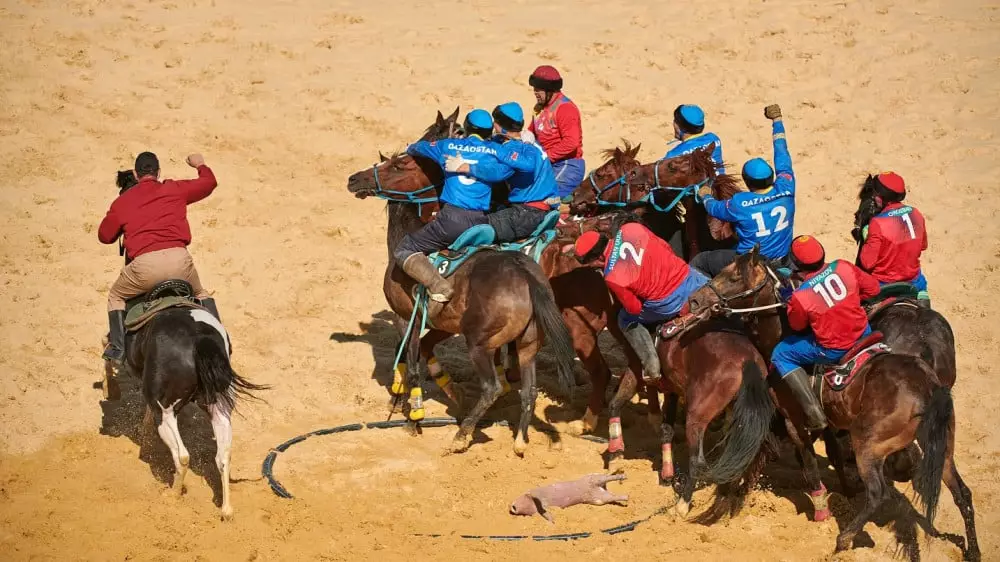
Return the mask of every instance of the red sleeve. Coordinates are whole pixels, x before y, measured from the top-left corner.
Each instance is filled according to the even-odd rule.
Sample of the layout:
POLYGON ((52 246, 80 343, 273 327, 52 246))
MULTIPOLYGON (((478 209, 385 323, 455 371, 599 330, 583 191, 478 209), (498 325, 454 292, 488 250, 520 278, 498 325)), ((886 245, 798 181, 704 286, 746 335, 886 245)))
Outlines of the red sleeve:
POLYGON ((528 126, 528 131, 529 131, 534 135, 537 137, 537 131, 535 130, 534 119, 531 119, 528 126))
POLYGON ((175 180, 175 184, 183 191, 187 204, 191 204, 199 201, 205 198, 212 193, 217 185, 217 181, 211 169, 206 165, 198 166, 198 178, 191 180, 175 180))
POLYGON ((570 103, 564 103, 557 108, 555 119, 560 138, 547 152, 550 159, 555 161, 574 156, 582 141, 582 134, 580 113, 577 107, 570 103))
POLYGON ((98 238, 101 243, 106 244, 114 243, 118 238, 121 233, 123 225, 120 219, 112 206, 108 211, 101 223, 98 230, 98 238))
POLYGON ((872 271, 876 265, 880 253, 881 241, 881 235, 878 229, 877 223, 870 223, 867 237, 863 243, 859 258, 859 265, 862 270, 867 271, 872 271))
POLYGON ((809 320, 807 311, 802 306, 794 294, 787 304, 787 316, 790 328, 795 331, 800 332, 806 330, 809 326, 809 320))
POLYGON ((859 284, 861 300, 864 300, 872 298, 878 295, 881 289, 879 282, 872 276, 866 272, 855 267, 859 284))
POLYGON ((636 315, 640 313, 642 308, 642 303, 632 291, 613 282, 606 282, 608 287, 614 295, 621 303, 626 312, 632 315, 636 315))

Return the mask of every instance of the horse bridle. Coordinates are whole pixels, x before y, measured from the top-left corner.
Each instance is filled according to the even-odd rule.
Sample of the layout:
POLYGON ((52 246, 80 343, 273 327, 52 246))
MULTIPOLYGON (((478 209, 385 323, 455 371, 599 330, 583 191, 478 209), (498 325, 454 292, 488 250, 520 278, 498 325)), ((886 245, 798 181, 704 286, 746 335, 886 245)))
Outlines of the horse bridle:
POLYGON ((631 193, 632 185, 628 178, 627 172, 602 187, 598 187, 594 177, 593 171, 587 176, 595 195, 596 205, 601 206, 628 207, 648 204, 660 212, 669 212, 685 197, 693 194, 696 202, 700 202, 699 189, 706 185, 713 185, 715 177, 709 176, 699 182, 685 186, 669 186, 661 185, 659 171, 660 164, 668 159, 659 159, 654 166, 654 186, 635 186, 639 188, 645 188, 647 193, 635 201, 631 201, 631 193), (678 193, 669 204, 662 206, 657 203, 654 196, 657 191, 673 191, 678 193), (618 201, 608 201, 601 197, 608 191, 619 184, 625 187, 623 200, 620 188, 618 201))
POLYGON ((763 263, 766 274, 757 285, 733 295, 726 296, 719 292, 712 279, 707 285, 719 300, 712 308, 727 314, 756 312, 784 307, 780 300, 778 290, 779 278, 768 263, 763 263), (776 303, 772 305, 755 306, 760 293, 768 284, 772 284, 772 289, 776 298, 776 303), (751 308, 730 308, 729 302, 746 297, 754 295, 751 308))
MULTIPOLYGON (((422 205, 428 203, 438 202, 438 195, 435 193, 429 196, 422 196, 420 195, 436 189, 438 185, 432 184, 416 190, 407 192, 385 189, 382 184, 379 174, 379 167, 383 164, 390 161, 392 159, 372 165, 375 184, 375 190, 373 196, 386 200, 414 204, 418 205, 418 213, 422 212, 422 205)), ((449 124, 448 131, 444 138, 450 138, 456 135, 465 133, 461 126, 454 122, 449 124)))

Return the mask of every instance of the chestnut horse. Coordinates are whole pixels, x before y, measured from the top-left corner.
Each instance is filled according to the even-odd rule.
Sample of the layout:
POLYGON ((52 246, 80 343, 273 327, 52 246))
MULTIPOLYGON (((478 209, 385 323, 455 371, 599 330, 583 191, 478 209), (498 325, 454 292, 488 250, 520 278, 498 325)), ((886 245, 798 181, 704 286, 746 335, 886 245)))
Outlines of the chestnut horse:
MULTIPOLYGON (((915 439, 923 452, 912 483, 914 489, 923 502, 928 523, 933 523, 943 477, 964 520, 968 542, 965 552, 967 559, 978 560, 980 556, 975 527, 972 493, 961 478, 954 460, 955 419, 949 386, 940 380, 930 365, 917 355, 894 352, 873 357, 862 366, 849 386, 840 391, 824 391, 822 403, 831 427, 848 431, 867 496, 865 506, 837 537, 837 552, 849 548, 855 536, 887 497, 891 484, 885 480, 884 467, 887 457, 906 449, 915 439)), ((689 300, 693 314, 714 310, 725 313, 735 307, 769 307, 780 306, 777 286, 778 276, 756 251, 739 257, 689 300)), ((804 459, 805 472, 818 513, 826 510, 825 501, 816 501, 825 494, 811 446, 811 440, 805 432, 793 429, 790 433, 804 459)), ((776 315, 754 320, 752 328, 762 349, 771 349, 781 335, 781 321, 776 315)), ((772 389, 772 398, 793 426, 800 428, 803 415, 799 406, 784 385, 776 384, 772 389)))
MULTIPOLYGON (((767 393, 766 363, 750 340, 738 330, 719 322, 708 322, 674 337, 656 337, 662 373, 647 374, 647 378, 660 378, 661 389, 670 394, 670 399, 662 417, 661 438, 663 457, 660 479, 663 485, 672 482, 678 497, 676 508, 682 516, 689 512, 696 479, 701 478, 723 486, 735 485, 750 474, 755 459, 759 460, 774 410, 767 393), (706 461, 703 441, 708 424, 733 403, 733 420, 718 459, 711 465, 706 461), (675 477, 671 450, 678 396, 684 397, 687 405, 686 436, 689 455, 689 465, 675 477)), ((630 369, 623 375, 622 382, 609 408, 609 468, 623 457, 624 443, 620 426, 621 407, 636 394, 638 380, 630 369)), ((626 212, 618 219, 598 224, 596 229, 612 240, 623 223, 639 219, 626 212)))

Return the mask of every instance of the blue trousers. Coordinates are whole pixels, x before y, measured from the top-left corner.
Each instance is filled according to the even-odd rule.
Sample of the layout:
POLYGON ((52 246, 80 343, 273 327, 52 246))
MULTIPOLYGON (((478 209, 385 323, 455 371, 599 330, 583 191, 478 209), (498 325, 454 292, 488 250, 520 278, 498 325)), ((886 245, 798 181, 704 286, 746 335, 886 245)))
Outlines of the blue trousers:
MULTIPOLYGON (((810 334, 797 334, 786 337, 776 345, 772 352, 771 359, 772 364, 779 374, 783 378, 796 368, 805 368, 818 363, 835 364, 841 360, 848 350, 837 350, 823 347, 818 344, 814 335, 810 334)), ((859 339, 866 337, 871 333, 871 327, 866 325, 865 330, 859 339)))
POLYGON ((681 310, 693 293, 710 281, 707 277, 695 269, 691 269, 688 275, 677 289, 667 296, 661 299, 644 302, 638 315, 629 314, 623 309, 619 312, 618 321, 620 328, 625 329, 634 324, 656 325, 673 319, 681 310))
MULTIPOLYGON (((918 274, 913 280, 909 281, 918 291, 918 298, 925 299, 929 298, 927 280, 922 271, 923 270, 918 270, 918 274)), ((889 283, 879 281, 881 287, 889 283)))
POLYGON ((557 195, 566 202, 566 198, 570 196, 583 180, 585 175, 585 161, 582 159, 568 159, 553 164, 553 169, 558 189, 557 195))

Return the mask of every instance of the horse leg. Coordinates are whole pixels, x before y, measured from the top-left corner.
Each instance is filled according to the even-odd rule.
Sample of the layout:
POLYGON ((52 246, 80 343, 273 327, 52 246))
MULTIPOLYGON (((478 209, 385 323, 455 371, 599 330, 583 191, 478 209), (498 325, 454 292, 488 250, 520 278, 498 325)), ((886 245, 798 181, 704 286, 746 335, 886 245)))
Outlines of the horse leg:
MULTIPOLYGON (((575 350, 585 369, 590 374, 591 390, 586 410, 581 420, 575 420, 569 424, 569 432, 576 435, 581 435, 594 432, 597 428, 598 418, 605 406, 605 395, 610 378, 610 371, 598 347, 597 334, 590 327, 576 321, 565 321, 571 333, 575 350)), ((564 320, 568 316, 564 314, 564 320)))
POLYGON ((182 400, 178 399, 167 406, 157 402, 161 410, 158 432, 162 440, 170 450, 175 466, 176 473, 172 487, 174 494, 179 497, 184 493, 184 481, 190 462, 190 456, 181 438, 177 423, 177 418, 174 407, 182 400))
POLYGON ((866 501, 864 507, 837 537, 835 552, 845 551, 850 548, 856 535, 861 531, 865 524, 885 499, 888 491, 883 472, 884 458, 875 458, 870 452, 858 446, 862 444, 853 439, 855 443, 855 449, 859 474, 866 487, 866 501))
POLYGON ((451 401, 461 408, 462 402, 462 398, 461 389, 453 384, 449 373, 443 370, 439 362, 434 354, 434 349, 436 345, 451 337, 453 334, 437 330, 432 330, 422 338, 420 344, 421 352, 421 356, 427 360, 427 365, 428 373, 435 383, 445 394, 451 401))
POLYGON ((659 476, 659 482, 661 486, 667 486, 671 484, 674 478, 675 472, 672 453, 672 442, 675 432, 674 428, 676 417, 679 398, 676 394, 671 392, 666 395, 665 407, 662 414, 661 433, 661 468, 659 476))
POLYGON ((689 452, 688 472, 681 472, 675 478, 673 484, 674 490, 678 497, 675 505, 676 513, 683 518, 689 513, 694 489, 699 473, 707 466, 704 456, 703 443, 704 435, 709 422, 697 416, 695 408, 689 408, 686 426, 686 439, 689 452))
POLYGON ((232 406, 221 399, 208 406, 208 410, 217 447, 216 462, 220 475, 222 490, 221 518, 225 521, 232 519, 234 511, 230 501, 230 477, 231 461, 232 429, 231 420, 232 406))
POLYGON ((408 365, 406 377, 406 386, 409 390, 409 410, 407 414, 407 431, 414 436, 420 434, 419 422, 425 418, 425 410, 423 404, 423 390, 422 386, 425 376, 425 372, 421 367, 421 349, 420 324, 415 321, 407 345, 408 365))
POLYGON ((961 513, 965 526, 967 541, 964 556, 966 560, 978 561, 981 557, 975 526, 975 516, 971 492, 962 479, 955 464, 952 451, 949 451, 946 457, 943 474, 943 479, 961 513))
POLYGON ((492 358, 492 352, 484 347, 476 345, 469 348, 469 352, 475 371, 480 376, 481 394, 477 402, 469 413, 462 421, 458 430, 448 450, 453 453, 460 453, 468 449, 474 432, 479 421, 501 394, 501 386, 496 376, 492 358))
POLYGON ((853 495, 854 489, 849 483, 847 478, 845 461, 843 452, 839 442, 833 429, 826 427, 823 432, 823 438, 827 456, 835 471, 845 496, 849 496, 853 495))
POLYGON ((808 440, 808 435, 803 435, 790 419, 785 418, 785 424, 788 436, 796 448, 796 452, 814 509, 814 521, 820 522, 826 520, 831 515, 828 506, 828 493, 822 482, 814 448, 808 440))
POLYGON ((609 441, 607 451, 609 456, 608 463, 608 469, 614 472, 624 458, 624 442, 622 433, 620 416, 623 405, 630 401, 636 392, 637 378, 630 368, 623 373, 621 382, 617 391, 609 406, 609 441))
POLYGON ((514 453, 522 458, 527 448, 528 438, 528 428, 533 416, 537 397, 536 368, 535 355, 540 344, 536 341, 526 344, 522 343, 518 348, 518 353, 524 355, 518 361, 521 383, 520 395, 521 399, 521 412, 514 444, 514 453))

